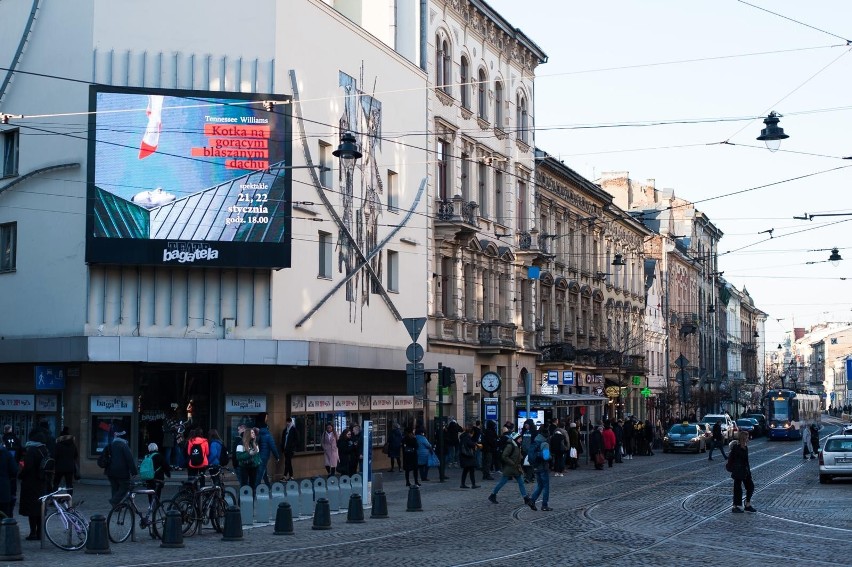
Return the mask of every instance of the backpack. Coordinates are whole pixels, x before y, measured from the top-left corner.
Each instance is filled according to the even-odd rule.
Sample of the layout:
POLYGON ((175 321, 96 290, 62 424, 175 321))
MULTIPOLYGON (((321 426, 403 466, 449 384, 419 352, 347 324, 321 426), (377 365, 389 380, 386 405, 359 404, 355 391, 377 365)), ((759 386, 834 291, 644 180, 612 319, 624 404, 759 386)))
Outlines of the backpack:
POLYGON ((105 469, 109 467, 111 463, 111 446, 107 444, 103 449, 101 453, 98 457, 97 462, 98 467, 105 469))
POLYGON ((154 453, 150 453, 145 456, 140 465, 139 470, 139 475, 140 479, 145 480, 150 480, 154 479, 155 475, 155 469, 153 461, 153 457, 154 453))
POLYGON ((221 447, 219 459, 219 466, 227 466, 230 460, 230 453, 228 449, 224 443, 220 443, 221 447))
POLYGON ((199 443, 194 443, 190 446, 189 453, 189 466, 192 468, 202 468, 204 461, 204 457, 202 449, 202 445, 199 443))
POLYGON ((52 483, 55 474, 56 460, 49 454, 45 448, 42 452, 41 448, 40 450, 42 457, 39 469, 39 473, 38 475, 40 480, 48 480, 52 483))

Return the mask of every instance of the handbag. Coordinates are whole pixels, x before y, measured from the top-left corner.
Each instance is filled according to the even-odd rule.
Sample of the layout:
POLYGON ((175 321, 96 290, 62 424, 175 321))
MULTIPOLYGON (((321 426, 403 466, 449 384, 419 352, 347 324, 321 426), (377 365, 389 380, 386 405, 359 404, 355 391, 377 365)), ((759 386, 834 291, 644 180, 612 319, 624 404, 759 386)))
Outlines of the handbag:
POLYGON ((430 452, 428 456, 427 465, 429 467, 439 467, 440 465, 440 461, 436 454, 434 452, 430 452))
POLYGON ((595 463, 598 465, 603 465, 605 462, 605 458, 603 454, 604 453, 598 452, 595 456, 595 463))
POLYGON ((569 453, 569 457, 573 459, 578 458, 578 455, 577 450, 575 447, 571 447, 569 453))

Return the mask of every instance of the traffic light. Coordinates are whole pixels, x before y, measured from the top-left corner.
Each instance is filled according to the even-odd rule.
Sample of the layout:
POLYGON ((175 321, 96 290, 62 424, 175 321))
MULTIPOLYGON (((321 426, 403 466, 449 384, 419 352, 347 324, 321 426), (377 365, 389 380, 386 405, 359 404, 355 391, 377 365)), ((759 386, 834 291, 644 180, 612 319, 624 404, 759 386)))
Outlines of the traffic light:
POLYGON ((440 370, 440 386, 444 388, 448 387, 455 383, 455 371, 453 368, 444 366, 440 370))

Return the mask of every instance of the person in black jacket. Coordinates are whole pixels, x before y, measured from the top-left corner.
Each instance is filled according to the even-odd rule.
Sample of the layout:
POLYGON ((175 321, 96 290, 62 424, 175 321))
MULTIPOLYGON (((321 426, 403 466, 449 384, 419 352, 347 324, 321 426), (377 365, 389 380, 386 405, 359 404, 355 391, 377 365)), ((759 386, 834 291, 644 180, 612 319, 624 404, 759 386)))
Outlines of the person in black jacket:
POLYGON ((745 431, 739 431, 737 439, 731 442, 729 446, 729 459, 731 476, 734 485, 733 490, 733 502, 732 513, 742 513, 743 484, 746 492, 744 510, 750 512, 756 512, 756 510, 751 504, 751 498, 754 492, 754 485, 750 469, 748 450, 749 433, 745 431))
POLYGON ((121 430, 114 432, 114 439, 110 446, 111 457, 109 466, 104 470, 110 482, 111 490, 110 504, 114 506, 120 502, 129 490, 131 477, 138 475, 138 467, 127 442, 124 438, 126 435, 126 431, 121 430))
POLYGON ((18 464, 13 452, 6 449, 5 445, 0 445, 0 511, 9 518, 13 517, 14 506, 16 498, 16 494, 18 469, 18 464))
POLYGON ((4 432, 2 440, 5 447, 10 451, 16 462, 22 458, 22 447, 19 439, 14 432, 12 425, 8 424, 4 426, 4 432))
POLYGON ((78 451, 74 437, 70 433, 69 427, 66 426, 62 429, 61 434, 57 439, 53 455, 55 460, 55 474, 53 490, 57 489, 61 486, 68 488, 73 488, 73 481, 80 476, 77 473, 77 467, 78 451))
POLYGON ((495 421, 491 420, 486 420, 485 429, 482 436, 482 480, 494 480, 491 474, 492 468, 496 466, 498 470, 502 464, 498 460, 495 464, 494 454, 497 450, 498 440, 497 425, 495 421))
POLYGON ((26 540, 39 540, 41 536, 41 524, 40 519, 41 511, 39 498, 49 492, 49 482, 41 477, 41 461, 50 455, 44 441, 44 435, 40 428, 36 427, 29 434, 24 447, 23 468, 18 475, 21 482, 19 509, 19 514, 28 517, 30 532, 26 540))
POLYGON ((167 463, 165 457, 159 451, 158 445, 152 441, 148 446, 148 451, 152 456, 152 462, 154 469, 154 479, 146 481, 146 487, 155 490, 158 500, 160 500, 162 490, 166 477, 171 478, 171 468, 167 463))

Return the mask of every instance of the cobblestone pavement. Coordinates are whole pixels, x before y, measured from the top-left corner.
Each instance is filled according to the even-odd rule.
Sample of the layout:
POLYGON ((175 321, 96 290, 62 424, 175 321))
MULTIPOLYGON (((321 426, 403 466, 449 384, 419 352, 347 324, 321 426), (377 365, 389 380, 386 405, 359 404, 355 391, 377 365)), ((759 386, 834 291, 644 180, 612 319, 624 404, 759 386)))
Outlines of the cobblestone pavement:
MULTIPOLYGON (((242 567, 321 564, 344 561, 349 566, 516 566, 520 564, 571 566, 579 565, 678 566, 705 564, 740 567, 746 564, 794 564, 798 567, 852 565, 852 479, 819 485, 817 461, 803 461, 799 442, 770 442, 761 437, 750 444, 750 458, 757 490, 753 501, 759 513, 731 514, 731 481, 720 457, 708 462, 706 455, 656 454, 650 457, 637 457, 599 472, 589 465, 551 479, 551 512, 534 512, 522 503, 515 483, 505 485, 495 506, 486 500, 494 481, 486 481, 476 490, 458 488, 459 470, 448 470, 451 481, 422 483, 421 496, 423 511, 407 512, 407 490, 401 473, 383 473, 389 519, 371 519, 368 508, 365 523, 346 523, 346 513, 333 515, 330 530, 312 530, 312 518, 305 515, 294 522, 294 534, 275 536, 271 523, 245 528, 243 541, 225 542, 211 530, 184 540, 185 548, 166 549, 145 534, 135 542, 111 545, 108 556, 59 551, 48 542, 44 550, 37 542, 21 541, 25 564, 59 566, 109 566, 176 565, 199 567, 222 561, 242 567)), ((87 515, 107 512, 107 486, 83 485, 75 488, 75 499, 85 498, 81 510, 87 515)), ((833 430, 837 421, 826 417, 826 433, 833 430)), ((21 525, 22 537, 27 531, 25 519, 21 525)))

